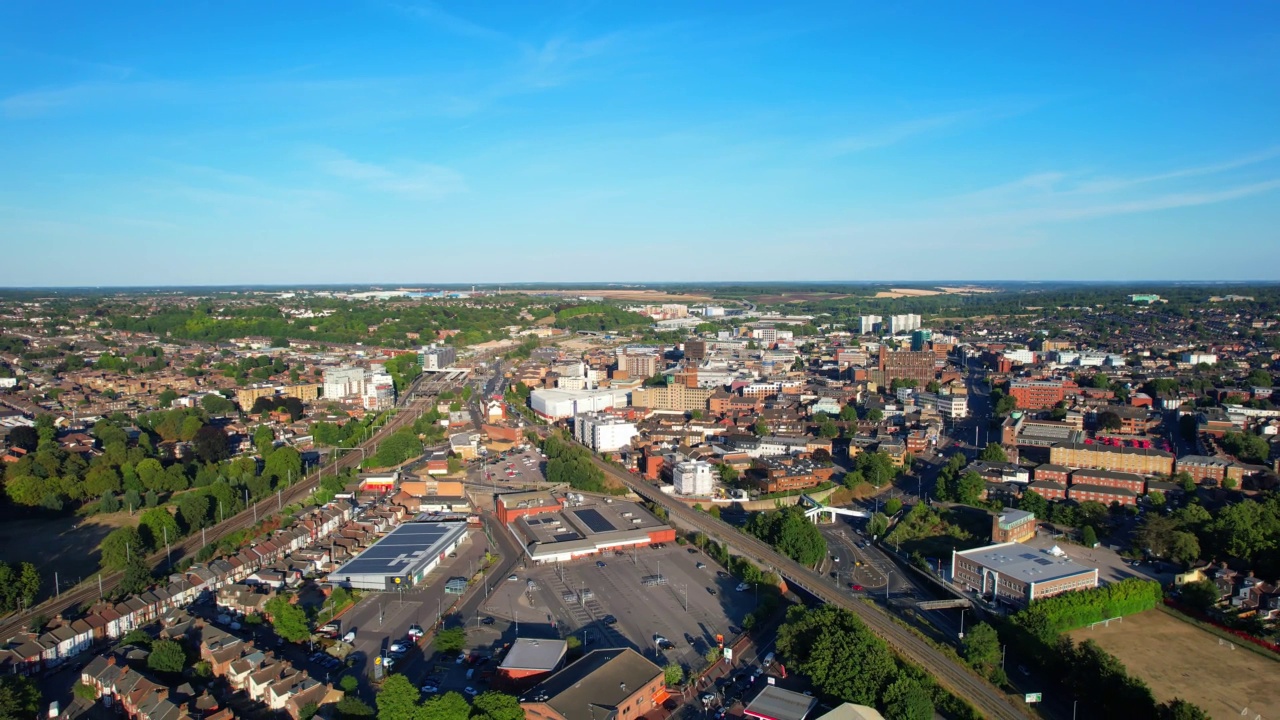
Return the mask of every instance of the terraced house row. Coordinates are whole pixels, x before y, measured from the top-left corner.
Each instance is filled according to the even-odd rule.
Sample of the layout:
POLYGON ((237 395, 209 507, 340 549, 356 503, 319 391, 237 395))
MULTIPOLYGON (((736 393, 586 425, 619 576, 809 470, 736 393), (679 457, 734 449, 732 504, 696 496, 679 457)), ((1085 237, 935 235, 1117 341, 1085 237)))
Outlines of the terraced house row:
POLYGON ((321 564, 353 555, 406 517, 405 508, 376 508, 354 522, 355 506, 350 500, 339 500, 298 519, 291 527, 275 531, 270 537, 229 557, 218 559, 169 576, 166 582, 138 595, 113 603, 100 602, 78 619, 57 618, 54 626, 42 633, 24 633, 8 639, 0 650, 0 672, 30 675, 59 666, 98 643, 119 639, 133 629, 149 625, 171 610, 189 605, 203 593, 239 583, 274 584, 300 580, 302 571, 309 569, 322 570, 321 564), (288 572, 294 566, 299 572, 288 572))

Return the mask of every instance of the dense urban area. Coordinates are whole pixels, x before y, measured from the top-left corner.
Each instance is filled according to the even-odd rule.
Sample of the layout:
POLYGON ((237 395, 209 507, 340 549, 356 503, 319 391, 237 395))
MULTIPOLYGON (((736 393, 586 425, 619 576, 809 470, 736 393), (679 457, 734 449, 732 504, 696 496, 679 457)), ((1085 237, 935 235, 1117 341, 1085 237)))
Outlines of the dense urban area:
POLYGON ((1280 718, 1280 391, 1280 286, 986 284, 900 287, 865 284, 12 290, 0 293, 0 718, 433 720, 872 719, 876 718, 1280 718))

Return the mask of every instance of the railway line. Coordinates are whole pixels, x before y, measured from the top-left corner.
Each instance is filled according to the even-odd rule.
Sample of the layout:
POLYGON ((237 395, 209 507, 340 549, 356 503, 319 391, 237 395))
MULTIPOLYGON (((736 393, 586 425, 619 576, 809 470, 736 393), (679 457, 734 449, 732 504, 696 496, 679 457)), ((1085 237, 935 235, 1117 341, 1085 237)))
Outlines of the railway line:
POLYGON ((852 612, 899 654, 920 666, 950 692, 972 704, 984 718, 992 720, 1013 720, 1034 717, 1032 712, 1010 700, 1007 695, 963 667, 959 666, 927 642, 896 623, 889 615, 878 608, 844 594, 824 581, 817 573, 782 555, 767 544, 738 530, 708 514, 695 511, 683 503, 672 500, 652 486, 597 458, 592 458, 597 466, 643 498, 665 508, 669 514, 727 547, 731 547, 758 562, 765 569, 776 573, 790 585, 824 602, 852 612))
MULTIPOLYGON (((276 494, 259 500, 242 511, 207 529, 204 533, 194 534, 172 545, 168 554, 162 550, 146 558, 152 567, 164 571, 197 552, 207 543, 214 543, 231 534, 255 525, 259 517, 266 517, 286 506, 305 499, 313 493, 324 473, 334 474, 357 465, 388 435, 411 423, 434 402, 434 395, 457 386, 461 381, 430 380, 415 383, 409 401, 371 437, 353 448, 363 448, 363 453, 349 452, 319 467, 297 483, 282 489, 276 494)), ((27 610, 9 616, 0 621, 0 640, 27 629, 32 620, 41 617, 50 617, 66 611, 74 616, 80 606, 110 594, 121 583, 123 572, 98 575, 61 594, 27 610)))

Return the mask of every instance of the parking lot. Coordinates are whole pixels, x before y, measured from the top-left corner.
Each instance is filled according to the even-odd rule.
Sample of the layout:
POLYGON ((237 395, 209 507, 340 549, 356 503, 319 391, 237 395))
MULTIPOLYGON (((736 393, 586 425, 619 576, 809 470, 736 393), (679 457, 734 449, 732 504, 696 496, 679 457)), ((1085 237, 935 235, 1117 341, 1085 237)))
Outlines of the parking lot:
POLYGON ((531 567, 516 572, 517 581, 502 582, 484 607, 487 614, 511 623, 520 622, 520 636, 579 637, 586 649, 597 647, 631 647, 660 665, 674 661, 690 667, 701 666, 706 652, 716 645, 716 634, 732 637, 745 615, 755 607, 756 597, 754 591, 736 591, 739 581, 726 573, 702 552, 672 543, 661 549, 647 547, 578 560, 571 563, 531 567), (670 642, 659 648, 662 639, 670 642))
POLYGON ((536 448, 530 448, 524 451, 512 452, 505 456, 494 455, 471 464, 467 471, 467 478, 470 483, 483 487, 491 487, 500 492, 535 488, 545 482, 544 467, 545 460, 536 448))

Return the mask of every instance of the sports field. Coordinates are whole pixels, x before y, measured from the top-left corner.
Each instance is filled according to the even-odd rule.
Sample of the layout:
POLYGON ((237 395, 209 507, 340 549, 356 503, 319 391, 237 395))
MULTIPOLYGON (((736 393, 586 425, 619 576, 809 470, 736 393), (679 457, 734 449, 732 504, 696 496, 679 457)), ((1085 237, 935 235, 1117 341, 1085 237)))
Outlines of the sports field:
POLYGON ((1247 717, 1280 718, 1280 685, 1275 681, 1280 675, 1280 661, 1269 659, 1235 643, 1236 647, 1212 634, 1158 610, 1151 610, 1104 626, 1080 629, 1070 634, 1075 641, 1093 640, 1120 660, 1132 674, 1144 679, 1160 702, 1177 697, 1196 703, 1214 718, 1239 717, 1247 706, 1247 717))

